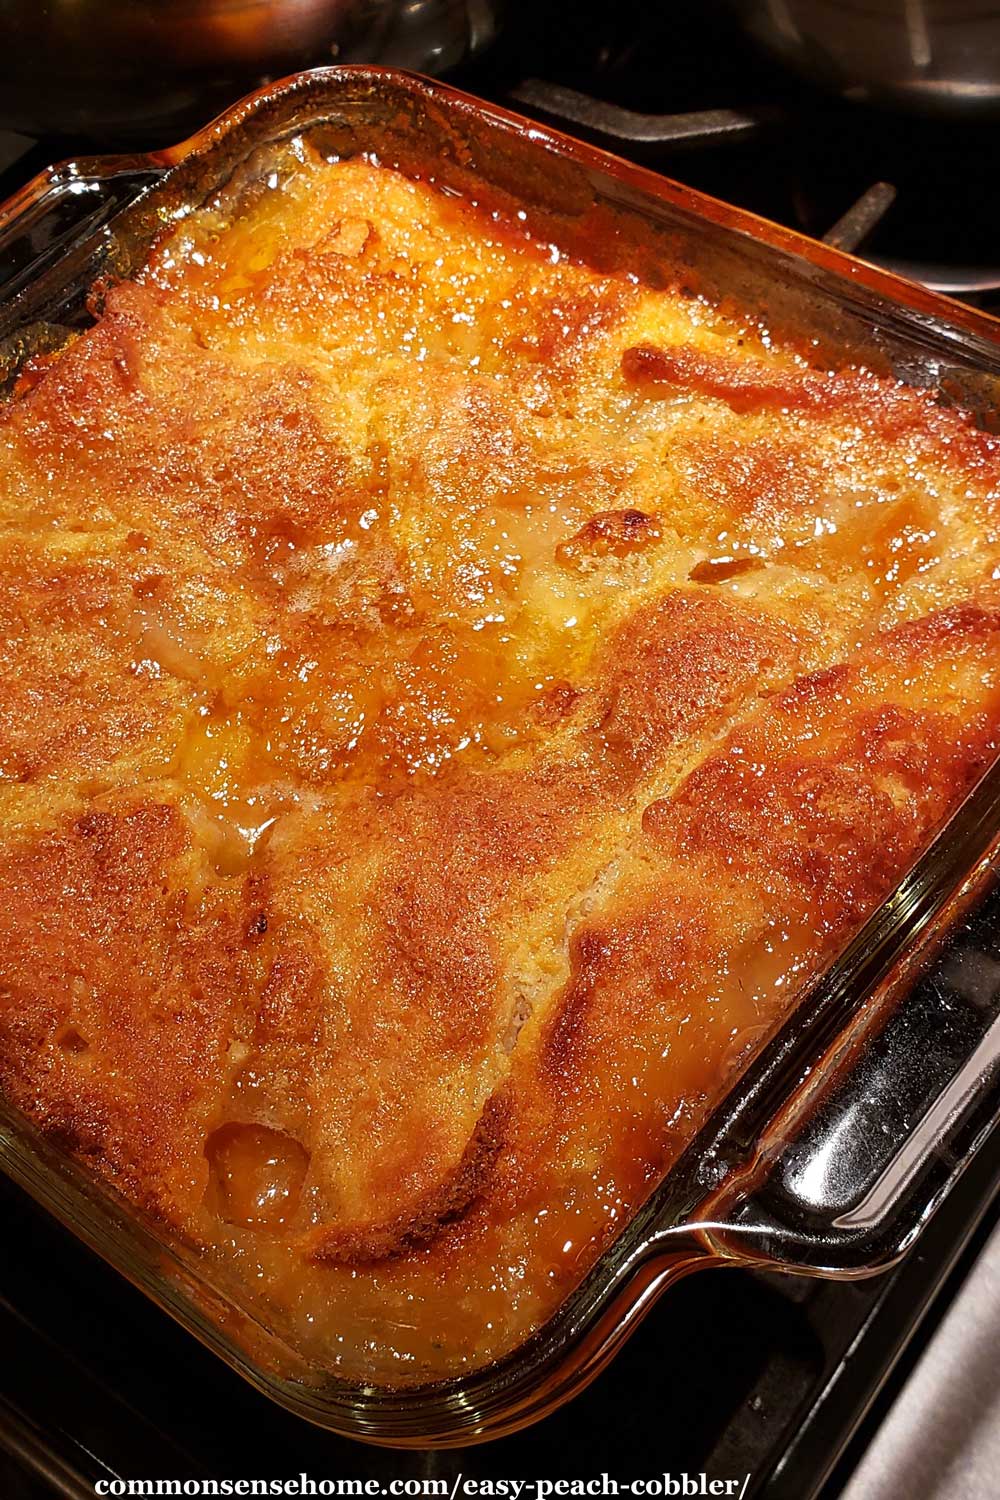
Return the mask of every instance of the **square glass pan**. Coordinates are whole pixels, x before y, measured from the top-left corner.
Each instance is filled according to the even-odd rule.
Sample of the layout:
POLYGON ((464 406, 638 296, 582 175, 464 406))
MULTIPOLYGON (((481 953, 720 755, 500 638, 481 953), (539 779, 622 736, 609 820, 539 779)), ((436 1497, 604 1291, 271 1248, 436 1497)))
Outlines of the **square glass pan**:
MULTIPOLYGON (((948 962, 947 936, 986 892, 1000 847, 1000 760, 990 769, 904 879, 752 1063, 666 1178, 550 1321, 510 1356, 471 1375, 406 1390, 351 1383, 309 1363, 254 1311, 212 1282, 197 1254, 100 1185, 0 1099, 0 1165, 73 1231, 260 1389, 294 1411, 340 1433, 399 1446, 442 1446, 496 1437, 542 1416, 592 1379, 667 1284, 695 1269, 744 1263, 841 1278, 871 1274, 900 1258, 1000 1115, 1000 984, 991 972, 978 976, 961 1017, 942 1025, 933 966, 948 962), (874 1118, 881 1129, 859 1133, 857 1121, 874 1118)), ((212 196, 257 149, 304 132, 340 156, 373 151, 382 163, 425 174, 458 192, 524 206, 550 239, 604 269, 631 269, 656 285, 658 264, 682 265, 692 288, 764 316, 770 329, 811 340, 829 362, 854 360, 918 386, 934 386, 993 427, 1000 417, 1000 323, 828 248, 427 79, 383 69, 350 66, 306 73, 253 94, 187 143, 148 156, 77 160, 43 174, 0 210, 0 372, 10 387, 26 357, 56 347, 90 319, 94 283, 138 270, 163 227, 212 196)))

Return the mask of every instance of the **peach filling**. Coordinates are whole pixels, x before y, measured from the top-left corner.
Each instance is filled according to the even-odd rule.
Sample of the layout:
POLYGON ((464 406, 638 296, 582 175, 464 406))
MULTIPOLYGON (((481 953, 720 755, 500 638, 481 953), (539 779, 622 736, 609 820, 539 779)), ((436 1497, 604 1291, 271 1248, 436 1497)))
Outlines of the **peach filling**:
POLYGON ((270 1229, 283 1227, 295 1215, 309 1162, 308 1154, 302 1145, 284 1132, 260 1124, 228 1123, 216 1129, 209 1137, 205 1149, 210 1165, 210 1177, 207 1204, 218 1217, 231 1224, 270 1229))

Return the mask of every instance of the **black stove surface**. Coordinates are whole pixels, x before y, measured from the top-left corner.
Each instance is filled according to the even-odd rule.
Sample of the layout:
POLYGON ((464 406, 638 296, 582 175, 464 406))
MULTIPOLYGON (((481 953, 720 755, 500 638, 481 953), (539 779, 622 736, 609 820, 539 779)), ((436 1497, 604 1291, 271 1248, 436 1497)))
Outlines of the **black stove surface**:
MULTIPOLYGON (((7 1183, 0 1186, 0 1473, 2 1500, 91 1495, 96 1478, 242 1476, 389 1477, 658 1475, 668 1470, 728 1478, 751 1474, 745 1500, 832 1500, 871 1428, 1000 1213, 1000 1152, 983 1150, 902 1266, 879 1279, 841 1284, 737 1271, 699 1273, 667 1293, 610 1368, 576 1401, 525 1433, 470 1450, 418 1454, 366 1448, 311 1428, 253 1391, 7 1183)), ((865 254, 902 268, 918 264, 935 282, 975 288, 970 299, 1000 311, 1000 249, 1000 154, 991 149, 991 126, 898 118, 815 95, 759 59, 709 0, 657 6, 628 0, 598 8, 513 1, 506 35, 490 55, 454 80, 469 90, 546 118, 697 187, 819 236, 875 183, 890 182, 896 198, 865 242, 865 254), (693 111, 710 116, 685 124, 669 117, 693 111)), ((0 134, 0 197, 50 162, 94 146, 76 141, 33 142, 0 134)))

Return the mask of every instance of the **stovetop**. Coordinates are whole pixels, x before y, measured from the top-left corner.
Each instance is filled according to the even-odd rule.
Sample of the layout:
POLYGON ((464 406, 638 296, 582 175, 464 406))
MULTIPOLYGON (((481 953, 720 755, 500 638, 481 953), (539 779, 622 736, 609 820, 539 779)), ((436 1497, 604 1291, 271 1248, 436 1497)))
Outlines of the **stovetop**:
MULTIPOLYGON (((833 1500, 935 1323, 1000 1215, 1000 1152, 983 1149, 903 1265, 879 1279, 841 1284, 738 1271, 700 1273, 668 1292, 611 1367, 577 1401, 522 1434, 464 1452, 401 1453, 362 1447, 310 1428, 258 1395, 6 1183, 0 1186, 0 1454, 0 1494, 7 1500, 92 1495, 96 1478, 314 1474, 341 1478, 644 1475, 686 1472, 725 1478, 752 1474, 745 1500, 833 1500)), ((700 188, 817 236, 826 234, 862 199, 839 236, 848 246, 866 232, 864 253, 1000 312, 1000 154, 991 149, 991 126, 898 118, 818 96, 759 59, 710 0, 656 6, 629 0, 598 8, 514 0, 505 36, 487 57, 465 68, 454 81, 470 90, 557 123, 700 188)), ((0 196, 83 143, 0 136, 0 196)))

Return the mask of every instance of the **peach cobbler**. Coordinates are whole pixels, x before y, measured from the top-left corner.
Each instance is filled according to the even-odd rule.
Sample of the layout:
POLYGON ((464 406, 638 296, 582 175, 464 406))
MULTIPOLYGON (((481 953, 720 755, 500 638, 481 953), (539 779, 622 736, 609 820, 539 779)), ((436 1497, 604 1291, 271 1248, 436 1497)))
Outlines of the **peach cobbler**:
POLYGON ((549 1317, 671 1166, 759 1045, 900 877, 997 750, 1000 727, 1000 443, 938 397, 856 367, 837 368, 672 279, 597 270, 533 230, 530 216, 462 199, 365 157, 329 161, 299 139, 274 155, 272 168, 169 226, 138 276, 106 289, 92 327, 28 365, 2 414, 0 1084, 7 1100, 265 1308, 310 1359, 346 1375, 393 1383, 455 1374, 508 1353, 549 1317))

